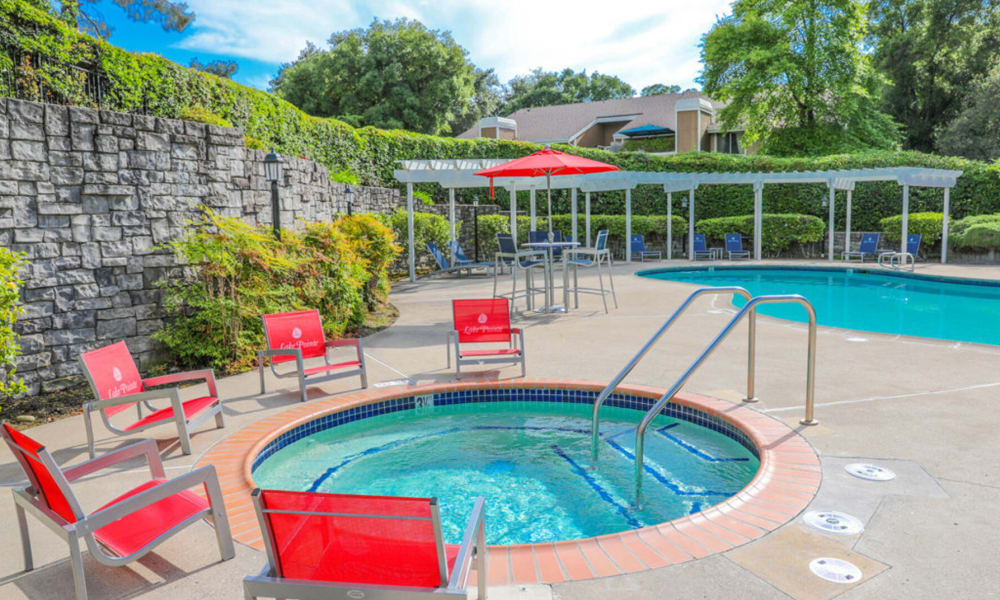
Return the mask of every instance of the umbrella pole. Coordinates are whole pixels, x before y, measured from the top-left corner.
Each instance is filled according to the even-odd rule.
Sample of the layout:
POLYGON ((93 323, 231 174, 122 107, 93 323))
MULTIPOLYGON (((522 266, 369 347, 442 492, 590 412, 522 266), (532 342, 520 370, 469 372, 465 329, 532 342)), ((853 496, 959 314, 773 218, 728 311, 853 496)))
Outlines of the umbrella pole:
MULTIPOLYGON (((548 230, 551 235, 552 231, 553 233, 552 222, 551 199, 551 173, 547 171, 546 175, 547 181, 547 199, 548 221, 548 230)), ((550 240, 551 242, 552 237, 550 234, 550 240)))

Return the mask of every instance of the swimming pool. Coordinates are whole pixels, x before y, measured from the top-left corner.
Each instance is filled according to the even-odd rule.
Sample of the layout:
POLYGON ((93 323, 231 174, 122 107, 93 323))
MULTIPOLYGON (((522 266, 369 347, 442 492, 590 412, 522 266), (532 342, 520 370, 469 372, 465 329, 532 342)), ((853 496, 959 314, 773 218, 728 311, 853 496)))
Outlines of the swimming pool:
MULTIPOLYGON (((683 282, 708 286, 742 286, 754 295, 801 294, 813 304, 819 325, 874 332, 1000 345, 1000 282, 909 274, 857 268, 711 266, 707 267, 675 268, 641 271, 639 275, 659 280, 683 282)), ((758 307, 760 313, 800 322, 806 322, 805 310, 797 305, 774 304, 758 307)), ((733 303, 738 307, 746 303, 742 297, 734 296, 733 303)))
POLYGON ((634 428, 653 399, 615 393, 602 410, 600 467, 592 471, 590 467, 590 415, 596 391, 486 388, 468 392, 449 392, 399 399, 325 416, 285 432, 262 449, 252 461, 252 478, 259 487, 326 492, 405 496, 436 496, 440 503, 445 541, 457 544, 476 495, 486 497, 487 541, 492 544, 526 544, 584 538, 655 525, 704 510, 737 494, 753 479, 761 465, 757 448, 748 434, 724 419, 677 402, 670 404, 649 428, 646 441, 646 485, 642 509, 632 508, 634 428))

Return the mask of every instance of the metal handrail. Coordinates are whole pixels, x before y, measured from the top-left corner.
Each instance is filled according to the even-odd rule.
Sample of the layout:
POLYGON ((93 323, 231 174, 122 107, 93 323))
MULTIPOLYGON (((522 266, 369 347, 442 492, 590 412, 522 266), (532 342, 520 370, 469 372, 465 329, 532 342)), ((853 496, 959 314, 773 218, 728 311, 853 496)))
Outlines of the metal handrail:
POLYGON ((886 267, 896 270, 898 270, 904 267, 908 257, 911 271, 915 271, 915 256, 909 252, 892 252, 890 253, 879 254, 878 261, 879 266, 886 267), (887 255, 889 259, 889 264, 887 265, 883 264, 883 260, 887 255))
POLYGON ((670 402, 689 378, 727 336, 745 315, 752 314, 757 304, 782 303, 798 303, 806 309, 808 316, 808 344, 805 417, 799 422, 804 425, 815 425, 819 423, 814 418, 814 385, 816 328, 816 318, 814 309, 809 301, 801 295, 783 295, 758 296, 749 300, 665 394, 647 411, 636 430, 635 457, 635 503, 637 507, 640 503, 644 466, 644 434, 649 425, 668 402, 670 402))
MULTIPOLYGON (((634 368, 654 345, 696 298, 706 294, 718 294, 729 293, 740 294, 749 301, 753 297, 745 288, 736 286, 701 288, 692 292, 680 306, 661 327, 598 396, 594 403, 592 419, 592 460, 593 466, 597 465, 599 450, 599 434, 600 408, 621 382, 634 368)), ((749 341, 747 395, 745 402, 756 402, 754 395, 754 357, 755 319, 752 313, 749 322, 749 341)))

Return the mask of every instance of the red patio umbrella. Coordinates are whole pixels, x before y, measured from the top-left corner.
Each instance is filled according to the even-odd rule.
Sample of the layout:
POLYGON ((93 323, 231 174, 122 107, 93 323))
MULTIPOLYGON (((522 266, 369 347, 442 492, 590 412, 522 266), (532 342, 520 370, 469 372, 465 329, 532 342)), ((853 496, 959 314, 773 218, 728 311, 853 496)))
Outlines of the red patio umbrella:
POLYGON ((490 197, 493 198, 493 178, 498 177, 534 177, 545 176, 547 184, 548 222, 549 231, 552 232, 551 207, 551 176, 585 174, 620 170, 613 165, 553 150, 546 145, 545 149, 500 165, 483 170, 475 173, 476 175, 488 177, 490 181, 490 197))

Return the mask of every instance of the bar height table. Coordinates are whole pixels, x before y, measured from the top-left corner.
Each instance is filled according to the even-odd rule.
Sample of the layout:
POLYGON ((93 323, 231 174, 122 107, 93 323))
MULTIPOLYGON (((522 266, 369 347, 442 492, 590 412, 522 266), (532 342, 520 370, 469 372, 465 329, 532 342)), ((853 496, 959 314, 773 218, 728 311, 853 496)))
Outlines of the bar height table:
POLYGON ((579 246, 579 242, 561 241, 553 241, 549 242, 531 242, 523 244, 534 250, 544 250, 547 262, 546 299, 545 306, 538 308, 536 312, 543 313, 568 312, 567 270, 566 265, 567 253, 563 252, 562 258, 563 264, 563 305, 555 305, 554 301, 553 266, 555 249, 571 249, 579 246))

